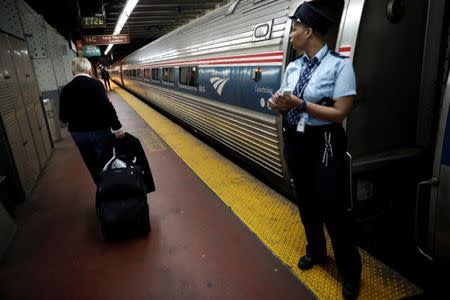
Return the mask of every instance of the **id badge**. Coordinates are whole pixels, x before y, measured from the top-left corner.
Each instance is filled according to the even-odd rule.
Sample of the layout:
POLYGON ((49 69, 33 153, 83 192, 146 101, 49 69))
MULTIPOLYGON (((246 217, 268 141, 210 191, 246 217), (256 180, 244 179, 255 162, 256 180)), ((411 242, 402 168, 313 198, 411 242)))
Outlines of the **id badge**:
POLYGON ((300 133, 304 133, 305 131, 305 127, 307 119, 307 115, 306 113, 302 113, 299 121, 297 125, 297 129, 296 131, 300 133))

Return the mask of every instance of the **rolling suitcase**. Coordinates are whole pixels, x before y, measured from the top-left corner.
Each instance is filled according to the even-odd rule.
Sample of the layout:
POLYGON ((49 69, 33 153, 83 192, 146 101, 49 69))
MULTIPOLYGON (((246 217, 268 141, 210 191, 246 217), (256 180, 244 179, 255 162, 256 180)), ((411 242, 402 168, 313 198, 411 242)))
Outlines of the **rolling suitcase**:
POLYGON ((122 156, 118 157, 114 156, 106 165, 100 175, 100 180, 98 185, 96 202, 97 214, 100 220, 102 232, 106 239, 121 239, 139 235, 147 234, 150 230, 149 212, 146 194, 146 188, 144 182, 142 169, 138 166, 133 164, 128 158, 122 156))

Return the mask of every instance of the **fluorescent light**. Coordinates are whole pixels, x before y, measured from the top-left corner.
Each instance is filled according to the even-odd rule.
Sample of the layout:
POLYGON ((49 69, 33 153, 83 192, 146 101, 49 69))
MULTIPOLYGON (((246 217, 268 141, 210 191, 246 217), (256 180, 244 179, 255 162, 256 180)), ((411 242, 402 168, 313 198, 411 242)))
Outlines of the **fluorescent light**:
MULTIPOLYGON (((126 4, 119 17, 114 30, 113 35, 119 35, 128 18, 131 14, 139 0, 127 0, 126 4)), ((113 45, 114 44, 109 44, 106 51, 104 52, 105 56, 111 49, 113 45)))
POLYGON ((113 45, 114 44, 109 44, 105 52, 104 51, 104 55, 107 55, 110 50, 112 49, 113 45))

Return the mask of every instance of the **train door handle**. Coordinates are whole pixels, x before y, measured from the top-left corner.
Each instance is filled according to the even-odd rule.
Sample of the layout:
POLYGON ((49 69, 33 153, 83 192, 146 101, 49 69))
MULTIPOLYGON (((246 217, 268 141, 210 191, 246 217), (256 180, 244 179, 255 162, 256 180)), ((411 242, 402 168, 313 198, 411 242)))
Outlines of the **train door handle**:
POLYGON ((418 231, 418 218, 419 212, 420 194, 421 188, 426 185, 430 185, 431 186, 436 185, 439 183, 439 179, 434 177, 430 179, 419 183, 418 184, 416 190, 416 201, 415 210, 414 231, 414 235, 415 239, 416 247, 420 254, 421 254, 430 261, 434 261, 433 260, 432 256, 426 253, 426 252, 421 246, 419 242, 418 231))

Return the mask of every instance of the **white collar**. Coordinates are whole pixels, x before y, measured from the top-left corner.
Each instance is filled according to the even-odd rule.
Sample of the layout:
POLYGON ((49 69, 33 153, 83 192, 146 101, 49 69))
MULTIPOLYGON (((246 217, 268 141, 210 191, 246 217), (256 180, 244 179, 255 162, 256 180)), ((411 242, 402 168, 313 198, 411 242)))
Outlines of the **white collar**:
MULTIPOLYGON (((324 58, 328 51, 328 47, 326 43, 325 43, 323 47, 316 53, 315 58, 316 56, 319 62, 324 58)), ((305 50, 305 53, 302 58, 302 61, 310 61, 310 59, 305 50)))
POLYGON ((75 74, 74 78, 80 76, 85 76, 90 78, 92 77, 88 74, 84 73, 80 73, 76 75, 75 74))

